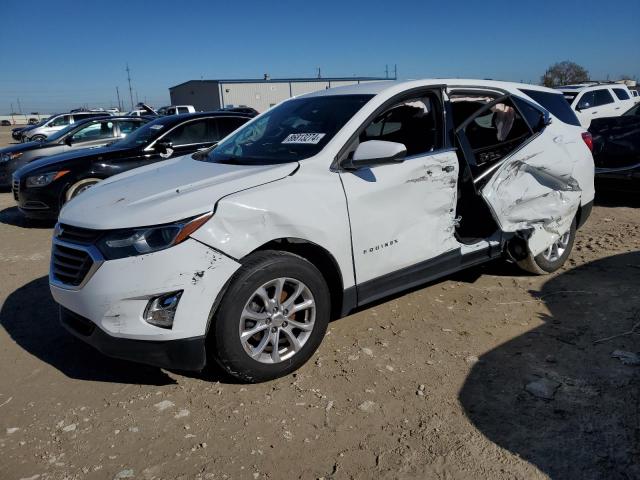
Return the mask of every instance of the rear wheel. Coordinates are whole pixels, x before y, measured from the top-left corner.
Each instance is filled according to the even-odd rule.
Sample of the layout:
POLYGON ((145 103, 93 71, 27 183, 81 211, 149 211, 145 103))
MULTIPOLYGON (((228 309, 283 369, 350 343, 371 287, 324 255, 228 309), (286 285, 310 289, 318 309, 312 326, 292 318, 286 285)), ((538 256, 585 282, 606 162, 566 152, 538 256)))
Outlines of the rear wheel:
POLYGON ((525 270, 537 274, 544 274, 551 273, 559 269, 566 261, 570 255, 575 240, 576 232, 576 220, 574 219, 569 230, 544 251, 533 258, 530 253, 525 259, 518 261, 518 265, 525 270))
POLYGON ((328 288, 322 275, 315 266, 303 258, 286 252, 264 251, 252 254, 234 276, 212 320, 209 342, 213 359, 229 374, 244 382, 260 382, 283 376, 301 367, 317 349, 325 335, 330 313, 330 297, 328 288))
POLYGON ((84 191, 101 181, 101 179, 97 178, 87 178, 78 181, 69 187, 69 188, 65 194, 65 203, 69 201, 84 191))

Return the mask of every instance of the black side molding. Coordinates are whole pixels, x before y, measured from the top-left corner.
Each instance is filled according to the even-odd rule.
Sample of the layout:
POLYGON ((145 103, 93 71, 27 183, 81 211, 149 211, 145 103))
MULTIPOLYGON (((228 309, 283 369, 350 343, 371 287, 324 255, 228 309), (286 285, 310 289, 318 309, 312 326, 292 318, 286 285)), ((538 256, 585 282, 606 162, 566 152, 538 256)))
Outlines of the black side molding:
POLYGON ((357 305, 360 306, 420 285, 474 265, 480 264, 498 257, 502 256, 502 246, 498 245, 463 255, 459 249, 444 253, 439 256, 362 283, 357 286, 357 305))

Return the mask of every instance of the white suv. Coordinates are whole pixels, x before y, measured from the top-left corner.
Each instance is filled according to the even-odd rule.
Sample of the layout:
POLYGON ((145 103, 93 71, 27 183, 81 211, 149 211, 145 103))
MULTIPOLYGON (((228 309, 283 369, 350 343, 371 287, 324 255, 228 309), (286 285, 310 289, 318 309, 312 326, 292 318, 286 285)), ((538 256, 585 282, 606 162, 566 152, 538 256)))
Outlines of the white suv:
POLYGON ((52 295, 61 306, 61 321, 71 332, 108 355, 168 368, 198 370, 215 361, 234 377, 251 382, 275 378, 299 368, 320 345, 330 319, 345 315, 355 308, 469 266, 504 257, 537 274, 557 270, 569 256, 577 228, 587 219, 594 195, 594 169, 589 136, 559 93, 542 87, 510 83, 458 79, 370 83, 326 90, 287 100, 249 122, 208 151, 168 160, 109 178, 67 203, 61 212, 53 241, 50 280, 52 295))
POLYGON ((606 117, 612 117, 619 116, 630 109, 635 103, 632 94, 627 86, 623 84, 611 83, 605 84, 584 84, 559 87, 568 102, 575 111, 580 122, 585 128, 589 127, 592 119, 606 117))

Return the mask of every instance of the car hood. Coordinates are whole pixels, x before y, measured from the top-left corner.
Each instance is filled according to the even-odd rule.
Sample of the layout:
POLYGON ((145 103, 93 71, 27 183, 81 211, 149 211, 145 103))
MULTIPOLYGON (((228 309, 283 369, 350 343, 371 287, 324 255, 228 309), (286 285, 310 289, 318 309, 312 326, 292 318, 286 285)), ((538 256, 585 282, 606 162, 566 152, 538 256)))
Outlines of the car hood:
POLYGON ((56 171, 57 168, 63 168, 65 164, 78 158, 84 158, 88 161, 92 160, 99 161, 103 155, 109 154, 109 158, 116 157, 120 154, 128 153, 131 149, 118 149, 108 146, 96 148, 84 148, 65 153, 49 156, 29 163, 16 172, 16 176, 19 177, 36 172, 38 173, 56 171))
POLYGON ((7 153, 13 153, 29 151, 43 147, 43 143, 39 142, 26 142, 28 143, 23 143, 11 145, 0 149, 0 154, 7 153))
POLYGON ((183 156, 135 169, 110 178, 82 193, 64 206, 59 217, 59 222, 85 228, 98 229, 115 229, 164 224, 191 217, 212 210, 219 199, 233 193, 284 178, 294 172, 298 166, 297 162, 277 165, 257 166, 218 164, 195 160, 188 156, 183 156))

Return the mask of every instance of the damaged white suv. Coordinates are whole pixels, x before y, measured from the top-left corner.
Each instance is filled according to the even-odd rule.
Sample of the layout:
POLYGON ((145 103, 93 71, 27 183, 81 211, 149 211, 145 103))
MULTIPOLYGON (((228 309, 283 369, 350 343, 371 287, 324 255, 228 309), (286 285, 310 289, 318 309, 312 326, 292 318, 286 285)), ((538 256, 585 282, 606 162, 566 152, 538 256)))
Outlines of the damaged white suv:
POLYGON ((252 120, 207 152, 168 160, 109 178, 65 204, 54 233, 50 275, 51 292, 61 307, 61 321, 71 332, 108 355, 168 368, 198 371, 213 361, 242 381, 261 381, 287 374, 304 364, 320 345, 330 319, 348 314, 352 309, 472 265, 504 257, 535 273, 553 272, 563 264, 571 251, 576 230, 588 217, 594 195, 594 168, 589 137, 558 91, 522 84, 457 79, 370 83, 326 90, 291 99, 252 120))

